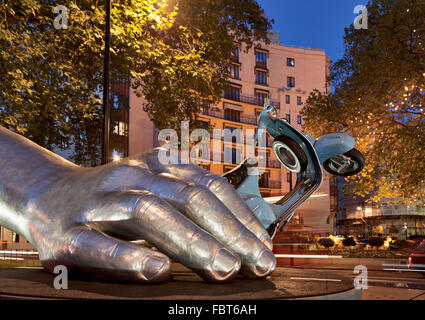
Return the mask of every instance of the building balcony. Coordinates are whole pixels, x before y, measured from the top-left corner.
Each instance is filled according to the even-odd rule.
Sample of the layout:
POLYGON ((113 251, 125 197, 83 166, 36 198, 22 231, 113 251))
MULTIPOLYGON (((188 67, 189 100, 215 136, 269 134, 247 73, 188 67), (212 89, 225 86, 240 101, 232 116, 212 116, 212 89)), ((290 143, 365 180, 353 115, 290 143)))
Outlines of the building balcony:
POLYGON ((267 64, 266 62, 258 61, 257 59, 255 67, 256 67, 256 68, 267 69, 267 64))
POLYGON ((212 110, 208 110, 210 111, 205 111, 201 113, 201 114, 212 117, 229 121, 246 124, 253 125, 257 125, 257 120, 255 116, 243 115, 244 114, 237 115, 231 114, 227 114, 220 110, 221 111, 212 110))
POLYGON ((280 181, 266 180, 260 180, 259 182, 259 186, 260 188, 273 189, 280 189, 281 187, 281 183, 280 181))
POLYGON ((267 163, 267 167, 270 168, 279 168, 281 167, 281 163, 277 160, 268 160, 267 163))
POLYGON ((237 56, 231 55, 230 58, 231 62, 240 64, 239 57, 237 56))
MULTIPOLYGON (((241 94, 240 96, 227 96, 223 94, 222 98, 229 100, 235 101, 256 106, 264 106, 264 99, 259 97, 245 94, 241 94)), ((270 103, 273 105, 277 108, 280 109, 280 101, 271 98, 270 103)))

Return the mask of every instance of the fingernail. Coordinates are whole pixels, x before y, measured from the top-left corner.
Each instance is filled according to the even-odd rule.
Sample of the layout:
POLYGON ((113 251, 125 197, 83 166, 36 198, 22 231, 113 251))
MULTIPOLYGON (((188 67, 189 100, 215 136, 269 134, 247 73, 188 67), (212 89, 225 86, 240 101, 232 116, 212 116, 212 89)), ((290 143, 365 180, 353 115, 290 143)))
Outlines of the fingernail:
POLYGON ((169 259, 165 257, 152 256, 146 261, 145 268, 143 273, 147 280, 151 282, 159 282, 166 281, 170 277, 171 273, 171 263, 169 259))
POLYGON ((240 258, 225 248, 218 249, 218 251, 214 259, 212 266, 213 271, 215 272, 220 279, 216 280, 229 280, 237 275, 239 271, 241 266, 241 262, 240 258))
POLYGON ((257 276, 262 277, 266 276, 273 272, 276 266, 276 259, 273 253, 268 250, 263 250, 263 251, 259 256, 255 268, 257 272, 257 276))

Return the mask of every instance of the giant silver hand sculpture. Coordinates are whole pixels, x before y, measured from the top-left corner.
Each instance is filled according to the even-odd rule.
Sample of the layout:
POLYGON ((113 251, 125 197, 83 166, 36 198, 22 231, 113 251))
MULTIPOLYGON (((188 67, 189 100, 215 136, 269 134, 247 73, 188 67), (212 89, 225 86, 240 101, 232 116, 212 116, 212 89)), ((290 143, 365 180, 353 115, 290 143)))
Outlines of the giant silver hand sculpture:
POLYGON ((223 282, 232 280, 239 271, 248 278, 264 278, 274 270, 277 261, 271 251, 272 244, 267 232, 235 190, 224 179, 194 165, 160 165, 157 150, 94 168, 82 168, 35 144, 25 138, 0 127, 0 224, 22 235, 38 250, 43 267, 51 273, 58 264, 87 273, 105 276, 113 279, 137 282, 159 282, 169 278, 171 270, 170 257, 195 271, 206 281, 223 282), (136 239, 149 241, 162 252, 154 251, 127 241, 136 239))

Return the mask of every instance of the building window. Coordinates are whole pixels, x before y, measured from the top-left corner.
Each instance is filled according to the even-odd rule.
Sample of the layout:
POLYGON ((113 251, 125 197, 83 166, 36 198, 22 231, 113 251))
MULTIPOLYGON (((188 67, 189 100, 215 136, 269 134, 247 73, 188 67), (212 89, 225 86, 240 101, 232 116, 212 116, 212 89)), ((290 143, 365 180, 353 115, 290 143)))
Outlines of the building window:
POLYGON ((267 85, 267 72, 262 71, 258 71, 257 69, 256 74, 256 83, 259 84, 267 85))
POLYGON ((237 65, 231 64, 229 67, 230 75, 231 73, 231 78, 236 79, 240 79, 239 74, 239 66, 237 65))
POLYGON ((259 181, 259 187, 262 188, 269 188, 269 173, 267 172, 265 172, 260 176, 259 181))
MULTIPOLYGON (((128 95, 121 94, 113 91, 111 94, 112 106, 113 109, 127 109, 129 104, 129 99, 128 95)), ((124 88, 126 88, 124 84, 120 84, 122 85, 116 87, 115 89, 122 91, 125 91, 121 89, 124 88)))
POLYGON ((297 105, 302 105, 302 99, 299 95, 297 98, 297 105))
POLYGON ((299 114, 297 117, 297 124, 302 124, 302 118, 299 114))
POLYGON ((14 232, 12 232, 12 242, 17 243, 19 243, 20 239, 20 238, 19 234, 18 234, 14 232))
POLYGON ((234 57, 238 59, 239 57, 239 47, 235 47, 232 52, 232 57, 234 57))
POLYGON ((241 112, 236 110, 229 109, 225 109, 224 112, 224 116, 225 120, 233 121, 236 122, 240 122, 240 116, 241 112))
POLYGON ((267 54, 263 52, 256 52, 256 66, 258 67, 267 68, 267 54))
POLYGON ((286 100, 286 104, 290 104, 290 95, 287 95, 285 96, 286 100))
POLYGON ((295 59, 293 58, 287 58, 287 66, 291 67, 295 67, 295 59))
POLYGON ((295 87, 295 77, 287 77, 287 87, 291 87, 289 88, 295 87))
POLYGON ((264 105, 265 99, 269 98, 268 97, 268 94, 263 92, 255 91, 255 96, 257 100, 257 102, 256 100, 257 105, 262 106, 264 105))
POLYGON ((286 118, 285 116, 287 122, 290 123, 291 123, 291 119, 290 114, 286 114, 286 118))
POLYGON ((204 121, 200 121, 200 125, 204 128, 207 129, 209 128, 209 122, 204 121))
POLYGON ((240 101, 240 88, 231 86, 230 86, 228 87, 227 87, 224 93, 224 98, 227 99, 236 101, 240 101))
POLYGON ((118 121, 116 125, 115 125, 113 129, 113 133, 120 136, 126 136, 128 135, 128 131, 127 129, 128 125, 127 123, 122 121, 118 121))
POLYGON ((241 163, 241 150, 238 148, 233 148, 224 146, 224 163, 231 164, 237 164, 241 163))

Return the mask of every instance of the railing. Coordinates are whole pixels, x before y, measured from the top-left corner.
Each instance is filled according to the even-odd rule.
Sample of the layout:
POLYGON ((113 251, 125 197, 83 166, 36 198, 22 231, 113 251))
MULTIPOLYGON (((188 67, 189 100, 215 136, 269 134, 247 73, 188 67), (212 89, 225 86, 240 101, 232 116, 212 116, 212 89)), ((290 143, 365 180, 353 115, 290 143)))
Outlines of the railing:
POLYGON ((233 115, 224 113, 223 111, 209 110, 208 112, 204 111, 202 114, 225 120, 242 123, 248 124, 255 125, 257 124, 257 120, 255 116, 244 115, 242 114, 238 116, 233 115))
POLYGON ((280 181, 272 181, 274 180, 264 181, 260 180, 259 183, 259 187, 262 188, 275 189, 279 189, 281 188, 281 184, 280 181))
POLYGON ((280 189, 281 187, 281 182, 279 181, 269 181, 269 184, 270 188, 275 189, 280 189))
MULTIPOLYGON (((244 103, 256 106, 263 106, 264 104, 264 98, 262 98, 245 94, 241 94, 237 100, 235 97, 225 96, 223 93, 222 98, 230 100, 244 103)), ((277 100, 271 99, 270 102, 273 105, 277 108, 280 109, 280 102, 277 100)))
POLYGON ((239 63, 239 57, 237 56, 232 56, 234 55, 230 56, 230 59, 232 62, 239 63))
POLYGON ((258 61, 257 59, 256 64, 255 66, 259 68, 267 69, 267 64, 266 62, 258 61))
POLYGON ((281 166, 280 162, 276 160, 268 160, 267 163, 267 167, 272 168, 280 168, 281 166))

